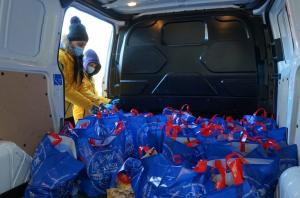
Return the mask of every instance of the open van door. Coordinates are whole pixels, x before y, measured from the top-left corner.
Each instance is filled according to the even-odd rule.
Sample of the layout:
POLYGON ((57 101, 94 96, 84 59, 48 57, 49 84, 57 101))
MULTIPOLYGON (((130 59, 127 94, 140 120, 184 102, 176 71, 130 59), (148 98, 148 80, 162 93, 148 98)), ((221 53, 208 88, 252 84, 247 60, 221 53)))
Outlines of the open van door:
POLYGON ((64 12, 61 2, 57 0, 0 0, 0 95, 0 138, 3 140, 12 141, 25 150, 28 154, 33 154, 35 147, 45 133, 50 130, 58 130, 64 115, 63 98, 63 79, 57 64, 57 56, 59 44, 61 28, 64 12))

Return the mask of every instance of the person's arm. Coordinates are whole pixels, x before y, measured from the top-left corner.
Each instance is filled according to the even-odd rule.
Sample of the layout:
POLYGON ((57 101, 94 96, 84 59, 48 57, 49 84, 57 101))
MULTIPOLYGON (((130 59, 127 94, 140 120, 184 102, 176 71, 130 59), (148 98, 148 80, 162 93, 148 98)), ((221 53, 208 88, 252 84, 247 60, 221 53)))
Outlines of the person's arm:
POLYGON ((82 107, 87 110, 89 110, 96 104, 93 102, 83 95, 76 89, 75 88, 75 84, 73 80, 74 68, 73 64, 68 58, 66 53, 60 51, 59 58, 59 63, 62 65, 63 69, 64 80, 65 90, 65 100, 75 105, 81 106, 82 107))
POLYGON ((83 80, 82 85, 80 87, 80 92, 92 101, 96 103, 98 105, 102 104, 106 104, 109 103, 110 99, 107 99, 103 97, 99 96, 95 89, 94 85, 92 81, 93 80, 88 79, 88 78, 86 75, 83 80))
POLYGON ((74 104, 73 111, 73 115, 74 121, 76 124, 78 120, 83 118, 85 116, 85 112, 88 112, 83 108, 79 106, 75 105, 74 104))
POLYGON ((112 100, 101 96, 99 98, 101 104, 107 104, 112 100))

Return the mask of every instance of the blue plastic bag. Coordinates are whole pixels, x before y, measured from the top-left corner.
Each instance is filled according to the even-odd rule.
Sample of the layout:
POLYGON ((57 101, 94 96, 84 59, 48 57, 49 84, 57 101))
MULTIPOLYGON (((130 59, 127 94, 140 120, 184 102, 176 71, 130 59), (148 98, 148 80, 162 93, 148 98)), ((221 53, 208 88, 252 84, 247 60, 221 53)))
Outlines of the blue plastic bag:
POLYGON ((133 134, 133 139, 135 139, 135 143, 136 145, 135 149, 137 149, 141 146, 146 146, 149 148, 156 148, 154 149, 158 152, 162 152, 164 137, 163 123, 159 122, 153 122, 151 123, 146 123, 140 127, 136 134, 133 134))
POLYGON ((142 114, 133 109, 131 113, 126 113, 122 115, 121 119, 124 121, 127 133, 126 138, 127 146, 132 148, 131 153, 128 153, 127 157, 139 157, 138 151, 140 146, 147 146, 151 148, 155 147, 157 151, 161 151, 163 138, 163 127, 165 123, 166 118, 162 115, 154 115, 150 113, 142 114))
POLYGON ((247 164, 244 165, 244 176, 253 187, 253 189, 258 197, 266 197, 273 198, 277 182, 278 179, 280 175, 278 159, 271 160, 267 160, 255 159, 256 158, 252 159, 251 163, 247 164), (258 161, 256 164, 253 162, 258 161))
POLYGON ((106 189, 110 188, 113 179, 112 177, 119 169, 122 165, 126 158, 126 153, 129 149, 126 145, 126 130, 123 130, 120 134, 111 136, 109 137, 103 142, 95 140, 95 143, 92 139, 85 137, 79 137, 76 141, 76 145, 79 158, 86 166, 85 174, 82 175, 80 180, 81 182, 80 186, 82 191, 89 196, 97 196, 106 194, 106 189), (86 188, 87 185, 90 188, 86 188))
POLYGON ((235 152, 239 153, 239 150, 235 147, 231 146, 230 143, 222 143, 216 142, 218 143, 208 144, 204 144, 205 155, 205 159, 212 160, 216 159, 220 159, 224 158, 228 155, 233 152, 235 152))
POLYGON ((219 192, 213 192, 207 196, 209 197, 213 195, 213 197, 224 196, 222 197, 227 197, 226 194, 229 189, 231 189, 232 197, 248 197, 246 196, 255 197, 273 197, 274 190, 279 174, 279 168, 278 159, 271 159, 249 158, 245 158, 241 155, 237 153, 233 152, 225 157, 225 159, 220 159, 207 162, 211 166, 217 161, 223 164, 223 174, 227 176, 222 176, 223 180, 223 186, 219 192), (237 160, 235 162, 232 160, 237 160))
POLYGON ((233 186, 227 187, 219 191, 214 191, 200 197, 207 198, 225 198, 229 197, 236 198, 259 198, 253 191, 251 186, 248 181, 243 182, 245 183, 235 186, 233 186))
POLYGON ((227 123, 226 122, 223 118, 219 117, 216 115, 215 115, 210 119, 203 119, 205 118, 198 119, 196 123, 197 123, 198 127, 195 127, 194 130, 195 137, 201 142, 206 143, 215 143, 221 141, 223 141, 221 137, 222 136, 225 134, 227 135, 228 132, 226 128, 227 127, 227 123))
POLYGON ((51 142, 47 134, 42 140, 40 144, 37 148, 34 155, 32 165, 32 170, 31 179, 27 188, 26 187, 25 196, 26 198, 33 197, 47 197, 51 198, 70 197, 72 194, 73 188, 75 184, 74 182, 77 177, 79 173, 84 167, 82 163, 78 161, 72 156, 67 152, 61 152, 57 150, 51 142))
POLYGON ((260 108, 255 112, 254 111, 253 115, 244 115, 243 119, 244 118, 248 123, 248 124, 253 125, 259 124, 261 123, 265 125, 265 127, 269 130, 278 128, 277 127, 276 121, 272 118, 266 116, 268 116, 266 110, 262 108, 260 108), (260 112, 262 112, 262 115, 260 116, 258 116, 259 111, 260 112))
POLYGON ((214 187, 213 183, 210 180, 210 173, 209 169, 203 173, 198 173, 190 169, 185 168, 181 166, 175 166, 167 159, 162 155, 158 154, 142 159, 141 161, 132 159, 128 159, 122 169, 128 172, 131 178, 132 187, 135 193, 135 197, 139 198, 142 197, 187 197, 187 195, 194 197, 200 197, 207 192, 209 188, 213 189, 214 187))
POLYGON ((121 118, 126 124, 130 129, 136 130, 140 128, 143 124, 148 123, 158 122, 159 123, 165 122, 167 118, 163 115, 155 115, 151 113, 140 113, 135 109, 131 109, 131 112, 122 114, 121 118))
POLYGON ((283 127, 281 128, 268 130, 266 136, 268 138, 270 138, 275 140, 280 143, 280 142, 285 143, 287 143, 287 128, 285 127, 283 127))
POLYGON ((135 197, 139 198, 142 197, 155 197, 159 198, 176 197, 180 198, 191 197, 195 198, 206 197, 212 198, 235 197, 241 197, 256 198, 256 195, 248 181, 246 179, 241 185, 232 185, 216 191, 214 182, 212 182, 211 175, 212 169, 208 165, 203 172, 195 172, 194 170, 179 166, 175 166, 167 159, 162 155, 153 155, 151 156, 140 160, 129 158, 124 164, 121 170, 130 175, 132 187, 135 193, 135 197))
POLYGON ((193 116, 189 109, 190 109, 189 105, 185 104, 185 106, 184 104, 180 110, 177 110, 170 107, 167 107, 163 109, 163 113, 161 113, 167 117, 167 118, 172 120, 174 124, 185 124, 189 125, 190 124, 194 124, 196 120, 196 117, 193 116), (183 110, 186 108, 186 111, 183 110))
POLYGON ((116 128, 121 120, 120 119, 120 115, 116 114, 112 114, 114 115, 101 116, 91 115, 85 117, 85 118, 81 119, 77 122, 75 127, 74 130, 79 137, 86 137, 95 139, 100 140, 104 140, 111 136, 115 133, 116 128))
POLYGON ((298 156, 297 145, 293 144, 294 145, 290 145, 280 144, 279 147, 281 148, 277 149, 270 147, 272 148, 265 148, 261 145, 246 155, 246 157, 253 158, 271 159, 276 160, 278 159, 279 167, 278 173, 279 175, 284 171, 289 168, 294 166, 298 166, 298 156))
POLYGON ((197 144, 189 146, 187 146, 188 144, 188 140, 184 143, 177 141, 167 137, 166 138, 165 136, 163 145, 162 154, 166 157, 176 165, 183 165, 186 167, 190 167, 190 168, 196 165, 199 160, 204 158, 205 155, 204 150, 201 144, 197 144))

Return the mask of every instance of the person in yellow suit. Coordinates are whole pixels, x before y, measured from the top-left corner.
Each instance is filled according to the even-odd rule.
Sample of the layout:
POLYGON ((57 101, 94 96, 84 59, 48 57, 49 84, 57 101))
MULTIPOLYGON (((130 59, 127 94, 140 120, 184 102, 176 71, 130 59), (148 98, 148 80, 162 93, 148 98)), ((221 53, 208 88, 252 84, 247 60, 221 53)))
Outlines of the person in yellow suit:
POLYGON ((65 121, 69 121, 74 124, 73 113, 73 105, 79 106, 87 112, 92 112, 96 109, 99 104, 99 100, 94 94, 90 94, 87 90, 82 87, 84 86, 83 82, 87 80, 83 67, 83 51, 87 43, 89 38, 84 25, 82 25, 80 20, 77 16, 71 17, 71 23, 69 27, 69 32, 63 42, 63 47, 59 51, 59 58, 58 56, 59 65, 64 77, 65 99, 65 121))
MULTIPOLYGON (((89 98, 93 98, 93 101, 95 101, 97 105, 104 104, 108 104, 111 100, 104 97, 99 96, 95 88, 94 82, 93 79, 93 75, 97 74, 100 70, 101 69, 101 65, 98 57, 96 53, 96 52, 91 49, 90 49, 85 52, 85 54, 83 60, 83 66, 85 73, 82 83, 82 84, 79 88, 79 92, 86 94, 89 98)), ((79 105, 74 105, 73 110, 73 115, 75 123, 80 119, 89 114, 90 113, 85 110, 85 108, 79 105)))

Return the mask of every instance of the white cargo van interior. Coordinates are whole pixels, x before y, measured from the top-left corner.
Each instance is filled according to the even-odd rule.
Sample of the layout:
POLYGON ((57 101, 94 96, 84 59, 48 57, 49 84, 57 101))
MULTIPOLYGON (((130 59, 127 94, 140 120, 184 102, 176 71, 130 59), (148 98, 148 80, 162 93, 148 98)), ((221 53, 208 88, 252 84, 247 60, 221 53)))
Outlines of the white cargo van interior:
MULTIPOLYGON (((210 115, 218 113, 236 116, 253 112, 259 107, 263 107, 274 114, 279 126, 288 128, 288 143, 298 145, 298 155, 300 151, 300 0, 155 0, 76 0, 0 0, 0 137, 1 141, 12 142, 29 155, 33 154, 36 146, 47 131, 59 131, 64 122, 64 88, 63 77, 58 66, 57 59, 65 13, 68 8, 72 7, 113 25, 113 35, 103 75, 102 94, 111 97, 120 97, 125 111, 134 106, 144 111, 158 112, 166 105, 178 107, 186 103, 190 104, 196 114, 210 115)), ((13 189, 18 185, 9 185, 3 189, 0 182, 0 194, 13 189)), ((29 180, 25 176, 24 183, 29 180)))

